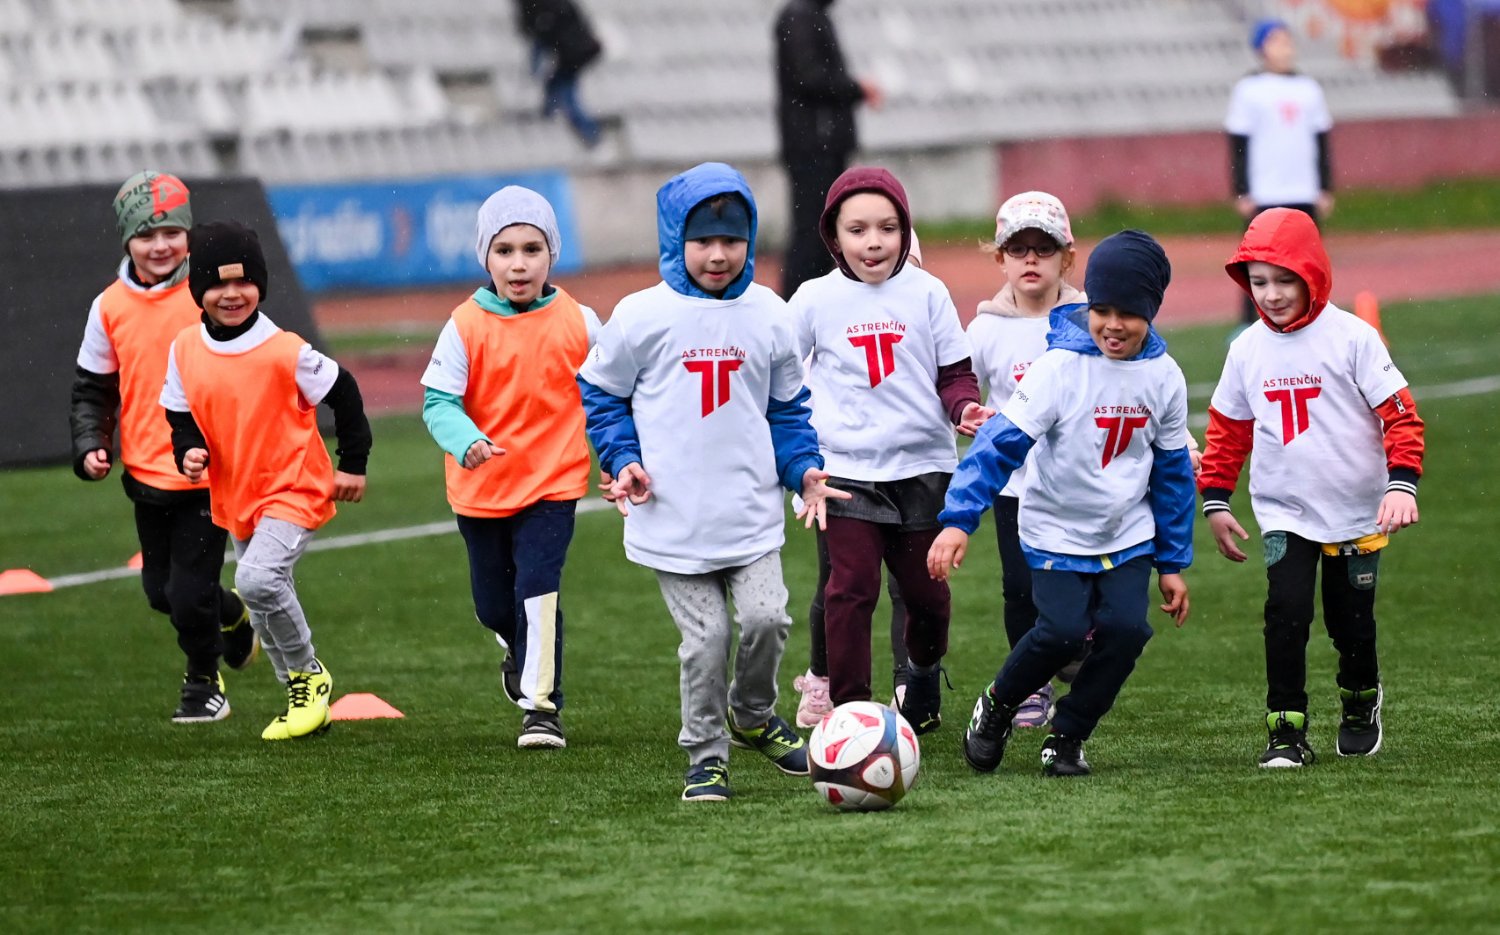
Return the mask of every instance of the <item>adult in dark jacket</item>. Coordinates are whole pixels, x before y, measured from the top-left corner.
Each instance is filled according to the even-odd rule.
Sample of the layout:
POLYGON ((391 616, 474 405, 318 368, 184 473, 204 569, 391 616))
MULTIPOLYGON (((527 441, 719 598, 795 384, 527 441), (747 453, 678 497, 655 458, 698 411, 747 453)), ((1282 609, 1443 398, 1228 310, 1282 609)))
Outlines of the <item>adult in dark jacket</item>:
POLYGON ((561 109, 584 144, 592 146, 599 141, 600 129, 595 119, 584 110, 578 98, 577 83, 580 74, 600 56, 602 47, 581 9, 571 0, 517 0, 517 27, 531 43, 532 74, 541 74, 545 63, 550 59, 550 69, 545 76, 543 116, 550 116, 561 109))
POLYGON ((848 166, 857 145, 854 109, 861 101, 878 108, 883 98, 877 86, 849 76, 828 9, 835 0, 789 0, 776 19, 775 30, 778 115, 782 162, 789 176, 791 196, 791 237, 783 268, 782 295, 789 299, 802 282, 826 274, 832 267, 832 259, 820 238, 819 221, 828 187, 848 166))

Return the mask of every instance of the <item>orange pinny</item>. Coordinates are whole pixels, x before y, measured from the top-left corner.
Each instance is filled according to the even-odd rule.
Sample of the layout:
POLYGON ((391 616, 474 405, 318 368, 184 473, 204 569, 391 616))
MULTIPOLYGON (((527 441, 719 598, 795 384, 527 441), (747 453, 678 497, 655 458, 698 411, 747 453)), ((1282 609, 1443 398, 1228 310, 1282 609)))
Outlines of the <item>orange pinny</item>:
POLYGON ((310 530, 320 528, 334 515, 332 463, 316 425, 316 408, 304 400, 296 383, 296 370, 303 338, 281 330, 259 345, 242 353, 228 354, 213 351, 199 324, 180 331, 175 343, 175 359, 189 407, 206 440, 210 458, 210 489, 213 521, 239 540, 249 539, 262 517, 276 518, 310 530))
POLYGON ((510 516, 542 500, 578 500, 587 493, 590 462, 585 434, 585 417, 576 375, 588 352, 587 328, 579 303, 562 290, 545 308, 504 317, 487 311, 471 299, 456 308, 452 317, 468 357, 468 382, 463 398, 464 410, 482 432, 507 453, 466 471, 451 455, 446 457, 446 487, 449 501, 456 514, 489 518, 510 516))
POLYGON ((194 326, 201 318, 186 281, 171 287, 152 290, 136 289, 117 279, 99 297, 100 320, 120 365, 120 434, 121 461, 134 479, 152 488, 174 491, 194 489, 194 485, 176 470, 169 427, 159 399, 167 371, 168 352, 174 337, 186 327, 194 326))

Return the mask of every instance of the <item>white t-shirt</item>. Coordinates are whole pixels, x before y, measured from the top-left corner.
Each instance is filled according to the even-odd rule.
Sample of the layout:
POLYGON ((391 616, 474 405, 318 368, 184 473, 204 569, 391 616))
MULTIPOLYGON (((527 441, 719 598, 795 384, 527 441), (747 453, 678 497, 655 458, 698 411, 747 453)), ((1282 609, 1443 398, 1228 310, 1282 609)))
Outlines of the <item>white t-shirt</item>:
POLYGON ((1235 84, 1225 122, 1227 133, 1249 137, 1248 166, 1249 196, 1259 205, 1313 204, 1321 192, 1318 170, 1316 135, 1331 130, 1332 122, 1320 84, 1306 75, 1261 72, 1242 78, 1235 84))
POLYGON ((810 355, 807 384, 811 394, 812 419, 830 475, 864 481, 892 481, 929 473, 954 471, 958 462, 953 427, 937 393, 938 368, 972 356, 947 287, 922 269, 908 263, 897 275, 876 286, 849 278, 838 270, 803 284, 791 300, 801 353, 810 355))
POLYGON ((1002 414, 1037 442, 1028 458, 1033 464, 1021 497, 1019 527, 1021 540, 1032 548, 1069 555, 1104 556, 1153 539, 1156 523, 1146 494, 1154 461, 1152 446, 1172 451, 1188 445, 1186 381, 1170 354, 1144 360, 1120 361, 1053 348, 1036 359, 1002 414))
MULTIPOLYGON (((468 388, 469 355, 454 321, 451 316, 441 331, 432 356, 432 361, 441 361, 441 365, 430 361, 420 380, 423 386, 454 395, 463 396, 468 388)), ((580 304, 587 332, 588 347, 592 348, 603 325, 592 308, 580 304)))
MULTIPOLYGON (((1050 317, 1013 317, 980 313, 969 325, 966 333, 973 355, 973 365, 982 388, 988 388, 987 406, 998 411, 1006 405, 1032 362, 1046 351, 1050 317)), ((1016 498, 1020 496, 1026 480, 1027 464, 1023 464, 1012 476, 1000 495, 1016 498)))
MULTIPOLYGON (((310 344, 303 344, 300 349, 295 374, 296 383, 303 400, 310 409, 322 401, 332 387, 339 373, 339 368, 336 362, 312 348, 310 344)), ((226 356, 235 356, 254 349, 276 335, 281 330, 262 312, 257 321, 248 331, 229 341, 219 342, 209 338, 206 326, 200 326, 197 334, 211 352, 226 356)), ((166 380, 159 401, 164 408, 181 412, 190 411, 176 359, 176 340, 169 355, 166 380)))
POLYGON ((1277 333, 1258 320, 1232 343, 1210 405, 1232 420, 1255 420, 1249 489, 1252 507, 1262 531, 1286 531, 1319 543, 1339 543, 1377 532, 1375 521, 1388 478, 1381 421, 1374 409, 1406 385, 1375 328, 1331 304, 1309 326, 1290 333, 1277 333))
POLYGON ((768 288, 754 283, 736 300, 685 297, 664 283, 621 299, 581 369, 580 377, 612 395, 629 398, 642 453, 642 466, 652 480, 650 500, 629 507, 624 536, 627 557, 641 565, 682 575, 747 565, 784 544, 784 502, 766 414, 769 399, 790 400, 802 389, 802 368, 790 316, 783 301, 768 288))

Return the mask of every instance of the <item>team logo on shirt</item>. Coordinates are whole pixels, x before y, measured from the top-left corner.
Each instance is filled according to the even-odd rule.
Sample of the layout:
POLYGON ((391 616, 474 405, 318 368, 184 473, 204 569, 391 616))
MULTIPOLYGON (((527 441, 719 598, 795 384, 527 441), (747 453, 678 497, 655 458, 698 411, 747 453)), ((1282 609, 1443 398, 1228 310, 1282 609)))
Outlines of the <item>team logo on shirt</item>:
POLYGON ((1321 394, 1321 376, 1306 374, 1294 377, 1273 377, 1263 381, 1263 390, 1268 401, 1279 406, 1281 411, 1283 445, 1287 445, 1310 427, 1309 402, 1321 394))
POLYGON ((856 348, 862 349, 865 353, 871 388, 876 387, 886 378, 893 374, 895 367, 894 346, 903 339, 906 324, 894 321, 851 324, 846 330, 849 342, 856 348))
POLYGON ((701 416, 705 417, 730 401, 731 391, 730 375, 741 367, 746 356, 744 350, 734 346, 715 348, 691 348, 681 352, 683 366, 691 373, 699 374, 701 381, 701 416))
POLYGON ((1106 405, 1095 407, 1095 424, 1105 431, 1101 467, 1107 468, 1110 462, 1127 451, 1136 431, 1146 426, 1150 419, 1150 409, 1143 405, 1129 406, 1106 405))
POLYGON ((1018 383, 1022 380, 1032 361, 1018 361, 1012 364, 1011 371, 1011 376, 1014 382, 1018 383))

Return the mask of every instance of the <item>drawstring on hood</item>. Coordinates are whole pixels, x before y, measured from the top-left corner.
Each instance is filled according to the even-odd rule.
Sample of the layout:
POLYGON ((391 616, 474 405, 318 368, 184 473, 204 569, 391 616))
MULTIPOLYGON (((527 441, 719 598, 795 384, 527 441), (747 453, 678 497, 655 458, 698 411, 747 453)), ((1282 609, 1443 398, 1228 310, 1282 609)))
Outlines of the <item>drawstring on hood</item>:
POLYGON ((1254 302, 1247 267, 1249 262, 1264 262, 1290 269, 1307 284, 1309 304, 1306 314, 1284 327, 1275 325, 1256 303, 1256 310, 1261 320, 1274 332, 1290 333, 1310 325, 1328 304, 1332 285, 1331 263, 1323 246, 1318 228, 1310 216, 1298 209, 1274 208, 1263 212, 1253 219, 1237 250, 1225 265, 1226 272, 1254 302))
POLYGON ((907 196, 903 186, 888 170, 881 168, 857 166, 844 171, 830 187, 820 219, 819 228, 823 241, 842 273, 848 278, 860 281, 838 247, 836 233, 836 224, 840 204, 850 196, 863 192, 873 192, 889 198, 896 207, 901 230, 900 252, 889 276, 895 277, 904 266, 911 251, 913 233, 907 196))
POLYGON ((682 295, 699 298, 735 299, 742 295, 754 280, 754 259, 758 217, 754 199, 747 181, 741 173, 725 163, 702 163, 668 180, 657 192, 659 256, 659 272, 668 286, 682 295), (749 232, 745 267, 719 296, 712 295, 698 286, 687 272, 684 253, 687 218, 694 208, 707 199, 726 194, 739 196, 749 209, 749 232))

